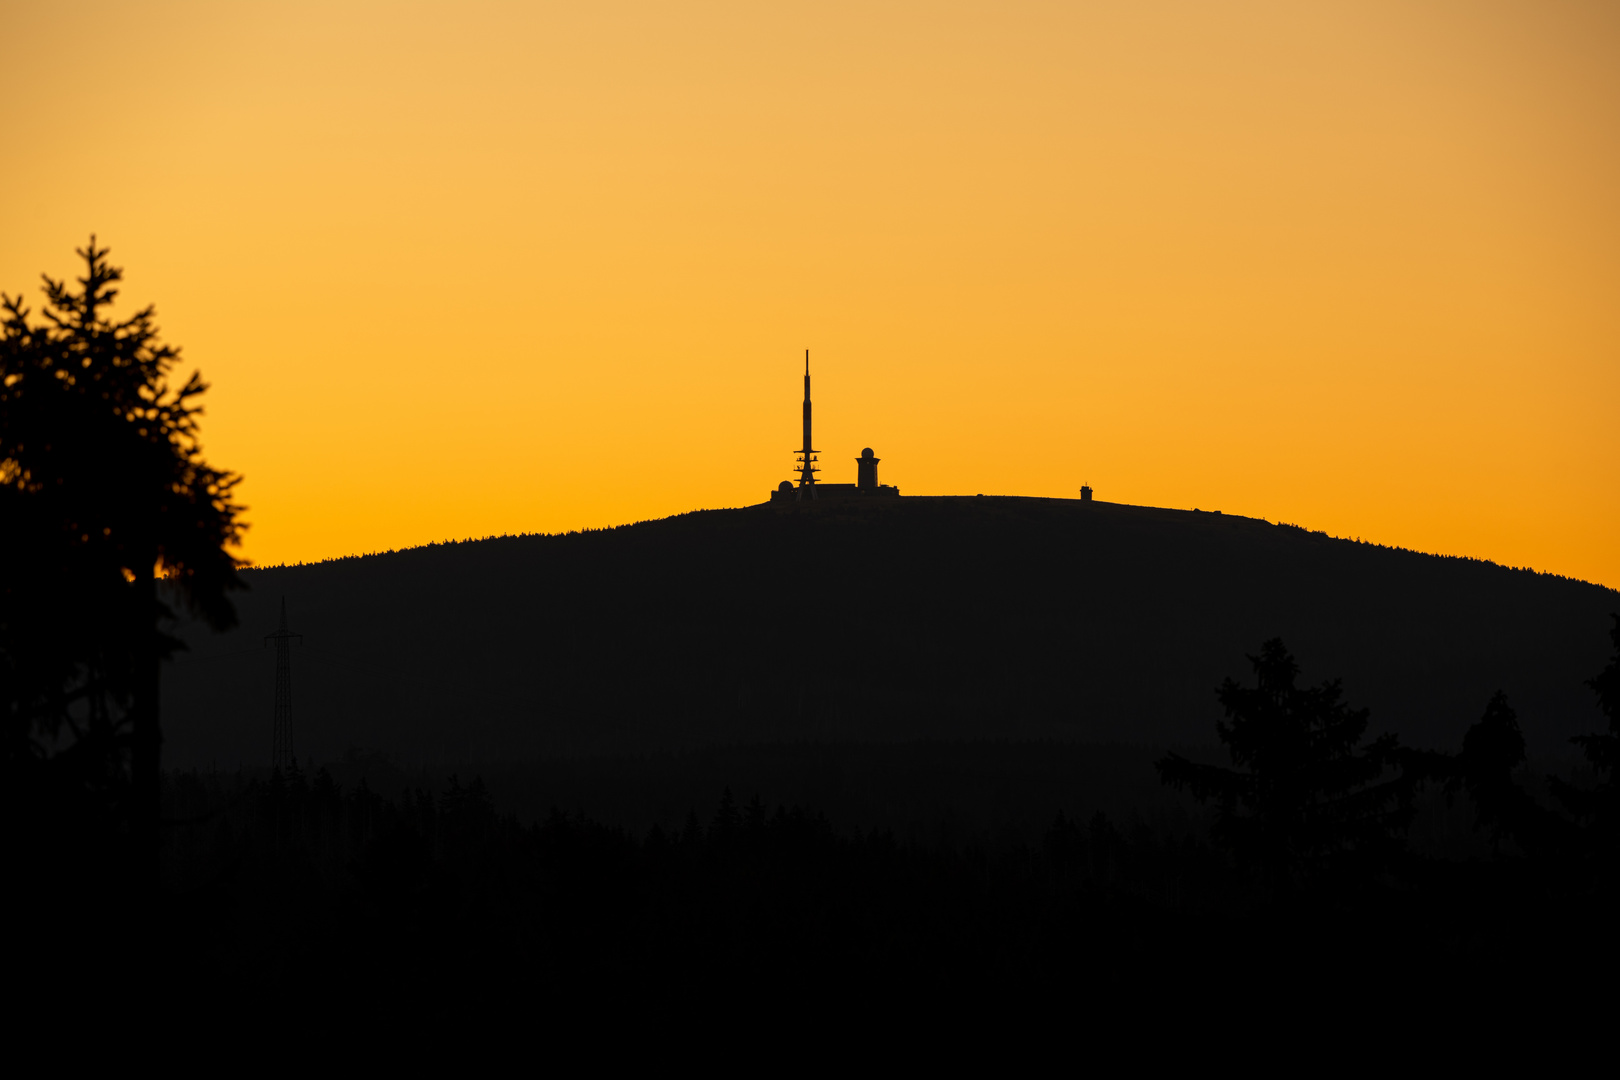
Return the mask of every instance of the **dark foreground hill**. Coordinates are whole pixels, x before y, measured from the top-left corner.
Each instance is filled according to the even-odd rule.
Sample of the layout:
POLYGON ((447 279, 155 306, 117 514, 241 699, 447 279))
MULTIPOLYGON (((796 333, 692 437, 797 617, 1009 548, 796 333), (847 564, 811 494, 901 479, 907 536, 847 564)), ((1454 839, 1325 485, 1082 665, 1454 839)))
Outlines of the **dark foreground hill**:
POLYGON ((165 670, 166 763, 176 767, 257 765, 269 758, 274 657, 263 644, 283 599, 303 646, 293 646, 294 738, 298 756, 330 761, 351 744, 381 751, 414 768, 596 754, 623 755, 717 743, 941 739, 1210 744, 1219 712, 1212 689, 1225 676, 1248 678, 1245 654, 1279 635, 1301 660, 1307 681, 1342 676, 1350 702, 1371 707, 1374 729, 1396 729, 1408 744, 1453 748, 1497 688, 1517 706, 1534 754, 1563 754, 1567 737, 1599 726, 1587 679, 1605 663, 1607 613, 1620 608, 1620 593, 1592 584, 1474 561, 1388 549, 1235 516, 1061 500, 967 497, 838 503, 785 514, 767 506, 689 514, 600 532, 464 542, 303 566, 248 571, 239 631, 219 637, 181 627, 193 649, 165 670))

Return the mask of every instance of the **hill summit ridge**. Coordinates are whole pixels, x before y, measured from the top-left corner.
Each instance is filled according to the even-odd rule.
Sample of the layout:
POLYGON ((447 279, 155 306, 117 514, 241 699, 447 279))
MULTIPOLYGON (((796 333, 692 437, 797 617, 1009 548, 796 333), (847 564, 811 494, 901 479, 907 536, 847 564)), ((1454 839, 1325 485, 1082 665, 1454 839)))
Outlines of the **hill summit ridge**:
POLYGON ((1374 729, 1393 729, 1415 745, 1452 745, 1498 688, 1516 702, 1534 751, 1554 754, 1595 719, 1585 679, 1602 665, 1615 590, 1561 576, 1357 541, 1240 515, 1018 496, 909 496, 704 510, 602 529, 457 541, 301 565, 248 570, 241 630, 220 639, 184 626, 192 651, 165 674, 168 755, 177 764, 258 759, 268 739, 268 668, 257 638, 273 628, 281 598, 306 639, 295 655, 295 737, 300 753, 334 756, 354 744, 425 764, 599 753, 641 753, 705 743, 846 739, 985 738, 1205 744, 1219 714, 1212 690, 1268 638, 1282 636, 1313 680, 1341 676, 1350 702, 1372 708, 1374 729))

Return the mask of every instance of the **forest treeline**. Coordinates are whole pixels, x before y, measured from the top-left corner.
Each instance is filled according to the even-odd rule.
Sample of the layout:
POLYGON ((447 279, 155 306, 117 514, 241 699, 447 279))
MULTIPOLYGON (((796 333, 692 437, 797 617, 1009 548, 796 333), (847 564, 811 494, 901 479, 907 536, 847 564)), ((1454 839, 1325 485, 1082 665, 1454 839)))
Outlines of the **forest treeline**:
POLYGON ((1608 729, 1573 737, 1585 761, 1585 784, 1555 776, 1527 777, 1525 738, 1506 693, 1495 692, 1454 753, 1404 747, 1394 731, 1368 739, 1369 710, 1348 705, 1339 679, 1313 687, 1297 686, 1300 667, 1279 638, 1268 641, 1250 661, 1256 681, 1251 687, 1226 678, 1216 692, 1226 715, 1215 728, 1233 763, 1227 768, 1168 754, 1155 765, 1163 781, 1216 808, 1210 835, 1277 897, 1307 890, 1353 889, 1380 874, 1399 873, 1414 857, 1406 841, 1419 794, 1427 787, 1450 799, 1467 798, 1476 829, 1490 834, 1493 855, 1520 857, 1547 886, 1613 892, 1620 848, 1620 789, 1615 772, 1620 763, 1620 614, 1614 614, 1610 636, 1615 651, 1605 669, 1587 681, 1608 729))
POLYGON ((1158 763, 1165 783, 1191 789, 1214 810, 1206 822, 1056 811, 1035 842, 941 844, 897 840, 892 830, 837 824, 813 807, 774 805, 724 789, 677 827, 626 828, 555 808, 527 822, 501 810, 480 778, 383 797, 364 778, 345 789, 326 768, 254 775, 189 771, 166 778, 166 813, 177 822, 165 849, 172 900, 186 916, 172 947, 199 979, 288 977, 334 959, 387 985, 464 981, 480 972, 544 972, 544 990, 623 994, 654 987, 790 978, 799 986, 974 988, 1045 984, 1108 964, 1119 980, 1148 985, 1170 974, 1225 964, 1229 982, 1350 978, 1371 949, 1401 967, 1465 980, 1562 971, 1616 955, 1612 920, 1603 914, 1617 897, 1615 743, 1620 740, 1620 617, 1615 618, 1615 658, 1591 681, 1610 727, 1580 740, 1587 766, 1577 780, 1529 774, 1511 705, 1497 693, 1455 753, 1407 750, 1391 734, 1365 740, 1367 713, 1346 706, 1337 683, 1301 688, 1293 658, 1274 640, 1253 659, 1254 683, 1225 682, 1218 692, 1229 716, 1217 733, 1231 754, 1232 768, 1165 754, 1158 763), (1457 858, 1410 834, 1415 818, 1455 806, 1485 841, 1473 858, 1457 858), (1235 947, 1248 958, 1240 972, 1227 961, 1235 947))

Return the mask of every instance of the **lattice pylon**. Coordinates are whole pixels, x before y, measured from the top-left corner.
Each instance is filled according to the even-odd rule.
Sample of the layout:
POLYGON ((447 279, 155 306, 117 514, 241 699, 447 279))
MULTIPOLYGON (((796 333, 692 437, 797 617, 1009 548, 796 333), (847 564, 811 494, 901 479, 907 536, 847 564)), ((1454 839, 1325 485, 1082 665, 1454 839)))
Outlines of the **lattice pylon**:
POLYGON ((266 644, 274 640, 276 647, 276 662, 272 759, 273 768, 285 770, 293 765, 293 752, 291 722, 292 700, 290 662, 290 645, 293 639, 302 640, 302 635, 288 631, 285 597, 281 602, 279 627, 277 631, 265 637, 266 644))

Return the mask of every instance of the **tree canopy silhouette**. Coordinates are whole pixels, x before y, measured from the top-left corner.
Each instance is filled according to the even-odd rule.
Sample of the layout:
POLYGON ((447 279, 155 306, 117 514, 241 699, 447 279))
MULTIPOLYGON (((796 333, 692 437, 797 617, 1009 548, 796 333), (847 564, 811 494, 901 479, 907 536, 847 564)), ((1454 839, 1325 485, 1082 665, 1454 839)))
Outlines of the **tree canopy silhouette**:
POLYGON ((150 305, 119 321, 108 314, 122 276, 93 238, 78 252, 86 268, 76 287, 45 275, 43 318, 36 321, 20 297, 0 293, 0 520, 0 701, 4 710, 5 763, 11 782, 49 777, 101 793, 136 835, 138 849, 154 855, 158 822, 160 735, 158 705, 159 664, 179 643, 161 632, 160 620, 172 615, 156 588, 160 577, 191 611, 219 630, 236 620, 228 592, 242 586, 229 547, 238 543, 244 526, 232 494, 240 477, 206 463, 199 444, 200 397, 207 387, 195 371, 178 387, 169 381, 180 351, 161 342, 150 305))
POLYGON ((1381 864, 1400 847, 1399 831, 1410 819, 1414 783, 1401 767, 1401 752, 1394 734, 1386 734, 1363 746, 1369 711, 1351 709, 1341 701, 1342 689, 1337 679, 1313 688, 1296 687, 1299 667, 1280 639, 1271 639, 1250 660, 1258 682, 1250 688, 1226 679, 1216 692, 1227 716, 1216 727, 1236 769, 1198 764, 1171 752, 1156 764, 1162 780, 1218 807, 1213 836, 1232 850, 1239 861, 1260 871, 1275 886, 1286 890, 1327 872, 1381 864))

